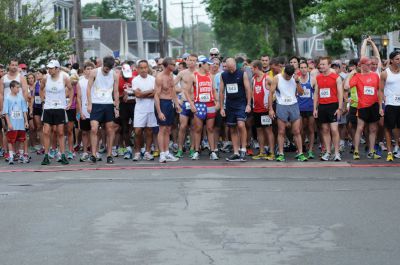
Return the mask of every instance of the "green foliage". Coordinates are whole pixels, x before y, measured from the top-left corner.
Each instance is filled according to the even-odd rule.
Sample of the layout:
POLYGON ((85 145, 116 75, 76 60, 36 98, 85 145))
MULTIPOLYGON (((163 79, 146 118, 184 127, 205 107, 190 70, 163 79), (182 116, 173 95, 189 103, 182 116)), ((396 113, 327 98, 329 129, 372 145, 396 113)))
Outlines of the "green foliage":
POLYGON ((343 39, 339 37, 337 38, 334 36, 333 35, 331 39, 326 39, 324 42, 324 44, 328 54, 333 57, 337 58, 339 57, 346 52, 343 46, 342 39, 343 41, 343 39))
MULTIPOLYGON (((263 53, 274 54, 293 54, 293 41, 291 29, 291 21, 289 5, 289 1, 257 0, 240 0, 236 1, 214 0, 203 0, 207 7, 207 11, 211 14, 214 29, 218 41, 221 45, 223 50, 229 53, 239 51, 247 53, 251 57, 256 57, 263 53), (266 31, 268 31, 268 38, 266 38, 266 31)), ((309 4, 312 0, 295 0, 294 3, 294 11, 297 22, 304 17, 300 10, 309 4)))
POLYGON ((361 0, 314 0, 312 5, 303 9, 302 13, 305 15, 316 15, 319 19, 319 24, 324 31, 329 31, 340 34, 343 37, 352 38, 355 43, 360 43, 362 35, 380 35, 395 30, 399 30, 400 12, 400 2, 397 0, 375 0, 371 1, 361 0))
MULTIPOLYGON (((16 19, 9 15, 0 16, 0 45, 1 49, 0 56, 0 62, 6 63, 12 58, 18 58, 20 61, 31 65, 43 63, 50 58, 56 58, 60 60, 65 60, 68 56, 73 53, 72 48, 72 41, 68 39, 66 32, 54 30, 54 21, 45 22, 41 20, 41 12, 40 6, 31 6, 29 14, 16 19)), ((16 1, 10 0, 0 0, 0 10, 7 10, 10 6, 14 7, 16 1)))
MULTIPOLYGON (((84 19, 91 17, 99 17, 107 19, 120 18, 120 19, 135 20, 135 0, 103 0, 99 3, 89 3, 85 5, 82 9, 82 15, 84 19)), ((153 4, 151 0, 144 0, 143 3, 142 18, 146 20, 153 21, 157 21, 157 13, 153 4)))

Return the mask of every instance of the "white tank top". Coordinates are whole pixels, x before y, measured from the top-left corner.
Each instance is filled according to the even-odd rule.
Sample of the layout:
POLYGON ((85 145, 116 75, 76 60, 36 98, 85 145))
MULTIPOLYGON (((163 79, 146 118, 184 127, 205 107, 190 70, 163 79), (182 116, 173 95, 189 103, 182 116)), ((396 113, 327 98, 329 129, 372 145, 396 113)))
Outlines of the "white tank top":
POLYGON ((276 91, 276 99, 278 104, 283 105, 292 105, 296 103, 297 103, 296 93, 297 89, 297 86, 295 81, 293 77, 289 80, 284 79, 282 75, 283 74, 278 74, 278 85, 276 91))
POLYGON ((97 104, 113 104, 113 98, 114 76, 114 71, 112 70, 106 75, 104 75, 102 71, 100 66, 100 68, 97 68, 97 72, 95 81, 91 90, 91 95, 92 103, 97 104))
POLYGON ((399 106, 400 106, 400 73, 395 74, 388 68, 386 69, 387 76, 384 89, 385 103, 386 105, 399 106))
POLYGON ((81 89, 81 97, 82 111, 83 115, 87 118, 90 118, 90 115, 87 110, 87 91, 88 79, 87 79, 83 77, 79 81, 79 85, 81 89))
POLYGON ((64 81, 64 75, 61 73, 59 73, 58 79, 54 81, 49 74, 45 75, 47 76, 45 88, 45 100, 44 109, 65 109, 66 107, 66 91, 64 81))
MULTIPOLYGON (((11 92, 10 85, 11 81, 16 81, 20 83, 20 82, 21 78, 19 72, 16 77, 14 79, 10 79, 8 75, 9 74, 4 75, 3 79, 4 89, 4 98, 5 98, 11 94, 11 92)), ((20 85, 20 89, 18 93, 19 95, 23 96, 21 85, 21 83, 20 85)))

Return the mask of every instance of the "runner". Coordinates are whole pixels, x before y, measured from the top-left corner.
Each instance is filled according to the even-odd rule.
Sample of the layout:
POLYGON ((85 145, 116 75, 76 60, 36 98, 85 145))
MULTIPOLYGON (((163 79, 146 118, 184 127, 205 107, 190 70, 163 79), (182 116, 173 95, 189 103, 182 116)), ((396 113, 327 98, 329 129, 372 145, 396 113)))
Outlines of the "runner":
POLYGON ((308 139, 308 146, 307 159, 314 159, 315 157, 313 150, 314 146, 315 138, 315 120, 313 114, 313 103, 314 93, 315 79, 313 80, 311 79, 311 75, 308 70, 309 68, 307 63, 304 61, 300 63, 300 71, 301 75, 299 80, 304 92, 302 95, 298 95, 297 98, 299 106, 302 124, 301 127, 302 131, 308 131, 307 137, 304 132, 302 133, 303 143, 306 136, 308 139))
POLYGON ((9 83, 10 93, 5 98, 3 107, 2 111, 5 116, 6 121, 8 129, 7 133, 7 137, 9 152, 9 165, 14 164, 14 155, 16 150, 14 150, 14 146, 16 142, 20 142, 19 161, 25 163, 29 163, 29 158, 28 154, 23 151, 24 147, 24 143, 26 140, 26 134, 25 129, 29 129, 28 119, 27 115, 28 111, 26 100, 22 97, 20 93, 19 82, 14 80, 9 83))
POLYGON ((45 152, 44 158, 41 164, 46 165, 50 164, 49 156, 50 140, 51 131, 56 131, 57 135, 57 138, 61 154, 61 159, 60 161, 63 165, 70 164, 66 158, 65 152, 64 125, 68 122, 66 111, 71 107, 72 101, 66 104, 66 93, 71 99, 73 96, 73 89, 68 77, 60 72, 60 63, 56 60, 51 60, 47 66, 49 74, 46 75, 42 80, 40 90, 41 100, 45 102, 42 118, 44 124, 43 129, 43 140, 45 152))
POLYGON ((333 159, 336 161, 341 161, 339 149, 340 138, 338 126, 338 120, 342 113, 343 91, 342 80, 339 75, 331 71, 330 65, 332 60, 328 57, 321 57, 319 64, 319 68, 321 72, 316 78, 316 83, 314 97, 314 117, 319 119, 317 120, 321 125, 321 131, 323 143, 327 151, 322 155, 321 160, 328 161, 331 159, 331 141, 333 141, 335 154, 333 159))
POLYGON ((220 87, 220 102, 224 102, 226 97, 225 108, 221 108, 220 112, 222 117, 226 117, 226 123, 229 128, 230 133, 233 145, 234 153, 229 157, 225 159, 228 161, 234 162, 237 161, 246 161, 246 147, 247 135, 245 123, 247 117, 247 113, 250 113, 251 109, 251 96, 252 94, 247 73, 237 69, 236 62, 234 58, 228 58, 226 61, 227 70, 221 74, 220 87), (238 138, 240 133, 240 139, 238 138))
POLYGON ((177 112, 180 113, 181 111, 174 87, 174 81, 172 75, 172 73, 175 68, 175 60, 169 57, 165 57, 163 61, 163 66, 164 70, 159 74, 158 74, 156 78, 155 95, 154 94, 155 105, 157 112, 157 118, 159 126, 158 141, 159 147, 161 151, 159 161, 161 163, 178 161, 180 159, 175 157, 170 153, 168 148, 171 131, 171 127, 174 120, 174 103, 177 112))
POLYGON ((369 142, 368 140, 369 152, 367 157, 371 159, 377 159, 381 158, 374 149, 377 134, 378 122, 380 118, 379 111, 378 97, 379 77, 375 72, 371 72, 370 68, 371 64, 371 60, 366 57, 362 57, 360 60, 361 73, 354 74, 350 81, 350 87, 357 86, 358 104, 358 116, 357 127, 354 140, 354 148, 355 146, 353 157, 356 161, 360 159, 359 150, 360 139, 366 125, 368 125, 368 134, 369 142))
POLYGON ((155 159, 151 154, 151 148, 153 137, 153 128, 158 127, 154 109, 154 97, 155 79, 152 75, 148 75, 149 65, 145 59, 138 62, 139 76, 135 77, 132 82, 132 87, 135 94, 136 100, 134 120, 135 140, 135 153, 132 161, 137 161, 141 159, 141 155, 140 151, 143 146, 144 141, 143 136, 144 131, 146 141, 145 146, 145 151, 143 159, 149 161, 155 159))
POLYGON ((91 133, 90 137, 91 141, 91 155, 90 160, 92 163, 96 163, 96 159, 98 140, 98 131, 100 123, 105 123, 107 147, 107 163, 111 164, 115 162, 112 156, 112 148, 115 136, 114 124, 113 119, 119 116, 119 104, 118 81, 118 77, 113 69, 115 61, 113 57, 109 56, 103 58, 103 66, 95 69, 91 71, 87 87, 87 95, 88 105, 87 109, 90 116, 91 133))
POLYGON ((67 159, 71 160, 75 158, 76 154, 74 150, 74 134, 75 124, 77 119, 76 114, 77 114, 76 107, 77 86, 79 79, 79 75, 75 74, 70 77, 70 81, 73 88, 74 93, 72 98, 68 97, 67 98, 67 105, 71 100, 71 107, 66 111, 68 120, 67 125, 67 136, 68 144, 67 159))
POLYGON ((215 150, 214 131, 214 127, 216 114, 216 110, 219 109, 219 103, 215 100, 216 96, 216 91, 213 87, 213 83, 209 72, 210 68, 214 63, 206 57, 202 57, 200 60, 200 67, 198 71, 194 73, 194 82, 190 81, 190 83, 194 83, 193 92, 193 96, 194 100, 191 99, 191 95, 186 90, 186 96, 190 105, 195 107, 193 122, 194 126, 193 131, 195 152, 192 157, 192 160, 198 160, 200 157, 200 145, 203 129, 203 123, 205 120, 208 140, 210 145, 210 153, 209 155, 211 160, 217 160, 219 159, 217 155, 214 151, 215 150))
POLYGON ((96 67, 92 62, 88 62, 84 64, 84 70, 83 75, 80 79, 77 86, 77 116, 80 120, 79 123, 80 129, 82 133, 82 138, 83 152, 80 158, 80 162, 88 161, 90 157, 88 149, 90 142, 90 132, 91 130, 90 115, 87 109, 88 104, 87 95, 87 87, 91 71, 96 67))
POLYGON ((380 80, 380 84, 379 111, 381 115, 384 115, 385 132, 385 136, 387 144, 388 151, 386 161, 393 161, 392 144, 392 131, 400 128, 400 61, 400 51, 393 51, 389 56, 390 61, 390 65, 386 70, 381 73, 380 80), (385 108, 383 108, 383 100, 385 103, 385 108))
POLYGON ((43 111, 43 102, 41 101, 40 92, 40 83, 43 78, 43 77, 47 75, 47 73, 46 69, 40 69, 36 74, 36 80, 33 93, 33 97, 31 109, 34 126, 35 129, 39 140, 40 146, 39 150, 37 150, 37 154, 39 155, 43 155, 45 153, 43 141, 43 124, 41 120, 42 115, 43 111))
POLYGON ((286 132, 286 123, 291 123, 293 138, 294 139, 298 152, 296 156, 296 160, 303 162, 308 160, 303 154, 302 145, 301 131, 300 129, 301 123, 299 107, 297 101, 296 94, 303 95, 304 91, 299 82, 299 77, 295 75, 295 68, 291 65, 286 65, 283 74, 279 74, 274 77, 271 87, 269 97, 269 115, 272 119, 277 118, 278 122, 278 152, 276 159, 277 161, 282 162, 286 161, 284 153, 284 144, 286 132), (272 107, 274 94, 276 97, 276 114, 272 107))
POLYGON ((252 157, 252 159, 258 160, 259 159, 265 159, 271 161, 275 160, 275 156, 274 152, 275 146, 275 139, 274 134, 272 128, 272 120, 268 114, 269 105, 268 104, 268 99, 272 82, 268 75, 263 70, 263 65, 262 61, 256 60, 252 64, 254 76, 253 79, 253 109, 254 121, 257 132, 259 147, 259 154, 252 157), (267 141, 269 147, 270 153, 268 154, 265 153, 265 148, 267 141))
POLYGON ((260 59, 262 63, 262 69, 263 73, 267 73, 271 70, 270 67, 270 57, 267 55, 262 55, 260 59))

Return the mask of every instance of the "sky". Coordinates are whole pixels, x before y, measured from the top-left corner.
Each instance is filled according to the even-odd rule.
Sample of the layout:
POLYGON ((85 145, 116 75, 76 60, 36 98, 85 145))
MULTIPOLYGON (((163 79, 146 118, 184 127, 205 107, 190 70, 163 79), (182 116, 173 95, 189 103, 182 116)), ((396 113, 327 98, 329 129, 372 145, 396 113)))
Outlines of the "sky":
MULTIPOLYGON (((181 10, 181 6, 180 4, 181 0, 166 0, 167 4, 167 20, 169 24, 172 28, 181 27, 182 25, 181 10), (175 3, 180 3, 177 5, 172 5, 175 3)), ((193 6, 198 8, 193 8, 194 19, 194 23, 196 23, 196 15, 200 15, 198 16, 199 22, 204 22, 210 25, 210 20, 205 9, 205 5, 201 4, 202 0, 183 0, 183 2, 193 2, 193 6)), ((190 27, 191 23, 191 9, 189 8, 185 9, 185 25, 190 27)), ((83 6, 88 3, 101 2, 101 0, 81 0, 83 6)), ((156 0, 153 1, 156 5, 159 2, 156 0)), ((185 4, 188 7, 192 4, 185 4)))

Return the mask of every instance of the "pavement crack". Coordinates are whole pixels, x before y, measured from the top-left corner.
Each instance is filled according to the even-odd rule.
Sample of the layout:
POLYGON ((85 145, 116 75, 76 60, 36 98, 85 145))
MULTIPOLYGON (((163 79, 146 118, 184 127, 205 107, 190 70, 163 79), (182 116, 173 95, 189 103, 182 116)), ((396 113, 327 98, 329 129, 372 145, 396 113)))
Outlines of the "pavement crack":
POLYGON ((183 183, 181 183, 180 188, 179 186, 181 196, 183 197, 185 204, 184 210, 187 210, 189 207, 189 205, 188 192, 187 192, 185 187, 183 183))
POLYGON ((208 254, 203 250, 201 250, 201 253, 209 259, 209 264, 211 265, 215 263, 215 260, 208 254))

